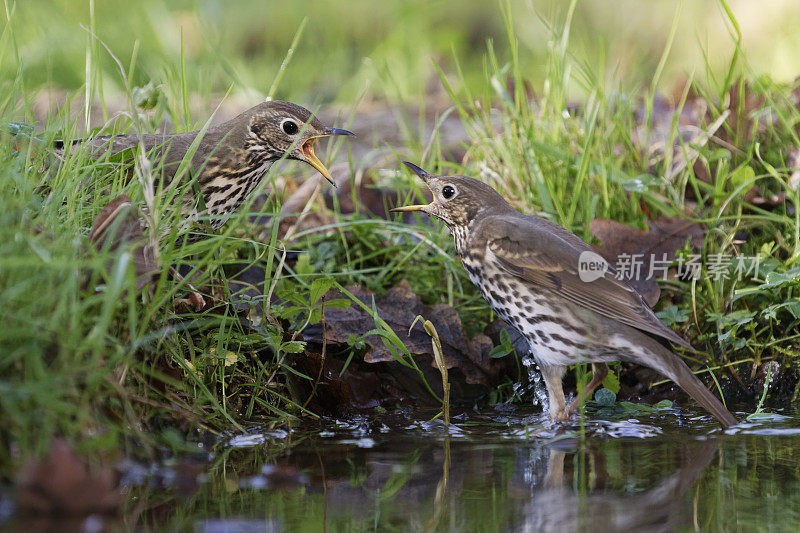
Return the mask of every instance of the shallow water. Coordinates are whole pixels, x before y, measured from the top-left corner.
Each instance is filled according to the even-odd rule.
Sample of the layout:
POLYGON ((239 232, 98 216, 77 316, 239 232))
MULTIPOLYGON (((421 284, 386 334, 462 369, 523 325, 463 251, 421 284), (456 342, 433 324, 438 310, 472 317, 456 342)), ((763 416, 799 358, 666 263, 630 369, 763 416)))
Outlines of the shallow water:
POLYGON ((583 424, 548 428, 541 415, 498 409, 456 416, 448 432, 440 422, 421 422, 419 413, 376 414, 343 421, 308 422, 295 427, 233 435, 204 448, 204 453, 155 467, 128 461, 122 466, 127 502, 122 523, 105 522, 112 529, 148 528, 208 532, 291 531, 657 531, 796 531, 800 526, 800 424, 793 418, 744 424, 725 433, 706 415, 672 410, 628 420, 588 420, 583 424))

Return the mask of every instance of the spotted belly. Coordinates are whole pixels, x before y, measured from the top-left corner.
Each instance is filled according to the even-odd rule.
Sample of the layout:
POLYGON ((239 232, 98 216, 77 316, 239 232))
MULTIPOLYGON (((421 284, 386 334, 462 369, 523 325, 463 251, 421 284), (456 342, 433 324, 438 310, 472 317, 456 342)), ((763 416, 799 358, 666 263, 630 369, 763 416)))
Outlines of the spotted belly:
POLYGON ((199 212, 195 206, 190 214, 195 220, 206 215, 209 220, 208 224, 214 229, 218 229, 224 225, 233 213, 237 211, 262 180, 270 166, 272 162, 268 162, 249 173, 233 178, 222 175, 215 178, 203 186, 203 193, 205 209, 199 212))
POLYGON ((552 294, 534 294, 524 283, 495 268, 478 268, 473 264, 464 263, 471 280, 480 290, 484 298, 496 314, 522 334, 527 341, 534 357, 540 364, 566 366, 581 362, 606 362, 620 360, 619 354, 612 348, 596 342, 596 329, 590 324, 584 311, 552 294))

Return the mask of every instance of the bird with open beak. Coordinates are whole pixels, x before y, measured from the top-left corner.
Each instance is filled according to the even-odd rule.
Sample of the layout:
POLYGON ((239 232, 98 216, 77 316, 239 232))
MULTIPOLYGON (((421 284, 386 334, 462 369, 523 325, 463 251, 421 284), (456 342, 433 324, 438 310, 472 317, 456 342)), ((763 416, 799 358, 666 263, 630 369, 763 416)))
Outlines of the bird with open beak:
POLYGON ((395 208, 396 212, 420 211, 441 219, 449 228, 465 269, 493 310, 525 337, 544 379, 548 394, 550 417, 556 421, 569 417, 579 405, 578 398, 566 407, 561 379, 567 366, 582 362, 592 363, 593 376, 583 395, 588 398, 607 376, 607 361, 627 361, 652 368, 675 382, 727 428, 738 421, 691 371, 684 361, 669 348, 672 343, 693 351, 691 345, 659 320, 636 289, 617 276, 613 265, 598 277, 591 279, 580 276, 579 267, 582 254, 596 254, 591 246, 564 228, 545 219, 520 213, 487 184, 466 176, 435 176, 410 163, 404 163, 426 183, 434 196, 430 204, 395 208))
MULTIPOLYGON (((334 184, 331 174, 314 153, 314 143, 321 138, 339 135, 354 136, 352 132, 343 129, 327 127, 307 109, 289 102, 279 101, 267 101, 254 106, 228 121, 208 128, 203 134, 191 158, 188 171, 177 175, 181 181, 196 181, 196 187, 188 187, 184 197, 182 211, 191 219, 207 219, 208 225, 215 229, 222 226, 256 188, 272 164, 282 158, 303 161, 315 168, 325 179, 334 184)), ((62 154, 71 145, 88 146, 90 157, 97 158, 116 154, 142 146, 150 159, 162 186, 170 184, 175 178, 182 161, 187 157, 201 131, 184 133, 102 136, 65 143, 57 140, 55 149, 62 154)))

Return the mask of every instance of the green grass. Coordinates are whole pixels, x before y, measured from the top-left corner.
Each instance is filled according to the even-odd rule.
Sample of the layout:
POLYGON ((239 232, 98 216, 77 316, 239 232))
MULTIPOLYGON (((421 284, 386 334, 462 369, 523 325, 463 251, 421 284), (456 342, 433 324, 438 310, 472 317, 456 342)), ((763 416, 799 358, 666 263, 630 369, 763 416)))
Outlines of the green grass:
MULTIPOLYGON (((368 79, 371 96, 416 106, 425 103, 423 87, 438 68, 449 99, 471 136, 464 164, 443 159, 438 138, 429 143, 409 127, 403 153, 429 170, 483 177, 524 212, 541 212, 590 241, 589 221, 606 217, 639 227, 659 214, 688 217, 709 227, 703 250, 704 260, 717 253, 763 256, 758 280, 736 285, 729 281, 667 282, 662 299, 678 307, 673 326, 690 335, 697 346, 716 346, 699 360, 725 380, 734 372, 749 385, 754 362, 776 358, 790 377, 798 366, 797 272, 800 244, 799 195, 787 185, 789 151, 800 146, 794 129, 800 117, 789 97, 793 88, 758 75, 739 46, 735 18, 727 18, 735 51, 723 69, 711 64, 687 84, 679 102, 698 92, 710 103, 705 128, 726 112, 738 118, 721 126, 728 143, 682 144, 676 158, 691 156, 695 162, 663 180, 673 167, 673 154, 655 158, 633 135, 638 124, 652 124, 653 99, 662 81, 652 71, 667 72, 674 51, 669 47, 628 78, 608 59, 573 54, 574 24, 585 27, 587 10, 549 8, 549 52, 527 38, 532 15, 515 4, 486 7, 471 3, 437 33, 436 26, 452 13, 441 3, 430 14, 416 4, 382 3, 371 16, 391 26, 385 33, 346 24, 347 15, 321 3, 299 37, 298 51, 284 69, 285 47, 298 33, 300 7, 270 4, 272 19, 251 2, 243 3, 269 21, 269 32, 239 16, 214 28, 206 11, 153 0, 115 12, 97 2, 93 16, 78 11, 45 37, 31 23, 49 10, 67 14, 67 4, 31 0, 25 4, 5 3, 9 21, 0 38, 2 127, 15 120, 34 120, 36 94, 45 83, 67 89, 75 100, 86 94, 103 107, 114 100, 130 113, 113 121, 104 132, 154 131, 165 121, 182 131, 204 127, 218 95, 229 91, 252 102, 269 92, 309 105, 332 100, 351 106, 368 79), (105 40, 129 24, 141 41, 108 41, 118 65, 100 42, 74 29, 78 19, 105 40), (155 81, 162 96, 148 113, 136 113, 133 89, 155 81), (730 91, 744 91, 742 77, 765 103, 755 111, 731 106, 730 91), (771 209, 746 204, 744 194, 755 184, 763 194, 786 193, 783 203, 771 209), (191 20, 177 51, 162 23, 184 16, 191 20), (349 39, 360 53, 369 49, 371 61, 365 67, 332 44, 349 39), (476 37, 458 27, 487 16, 490 34, 476 37), (247 37, 265 39, 254 47, 260 66, 247 53, 247 37), (46 54, 41 47, 61 40, 64 45, 46 54), (535 101, 525 92, 526 82, 534 89, 535 101), (642 101, 645 120, 635 119, 642 101), (701 166, 710 179, 694 174, 701 166)), ((263 243, 260 228, 249 222, 250 203, 216 235, 199 243, 183 245, 179 215, 168 207, 182 190, 149 191, 146 180, 126 180, 114 161, 95 161, 78 151, 51 173, 41 172, 48 153, 33 143, 18 150, 5 133, 0 144, 0 443, 0 464, 5 471, 22 455, 43 452, 54 435, 66 435, 87 450, 113 450, 126 443, 175 446, 175 427, 182 435, 199 426, 221 433, 252 421, 275 423, 308 413, 287 378, 287 358, 298 349, 298 332, 319 318, 320 301, 312 296, 325 284, 360 284, 379 293, 406 277, 426 304, 445 302, 455 306, 473 334, 485 326, 490 313, 455 258, 450 237, 444 231, 334 212, 334 224, 296 233, 291 241, 278 240, 276 224, 263 243), (192 285, 222 298, 212 310, 198 314, 175 309, 188 287, 164 272, 147 290, 137 293, 129 252, 93 251, 87 239, 92 220, 110 199, 123 193, 150 208, 151 224, 144 237, 157 245, 159 265, 189 269, 192 285), (263 320, 257 329, 243 326, 232 303, 267 312, 266 291, 273 286, 276 294, 295 295, 292 305, 268 309, 285 320, 263 320), (248 263, 264 268, 264 292, 260 297, 244 296, 227 278, 248 263), (304 251, 304 259, 278 264, 286 249, 304 251), (397 237, 411 233, 426 237, 422 243, 397 237)), ((36 129, 45 142, 84 135, 67 109, 49 114, 36 129)), ((403 201, 415 201, 421 184, 397 169, 396 178, 387 180, 403 201)), ((261 215, 277 215, 281 207, 274 201, 260 208, 261 215)), ((308 169, 290 165, 286 171, 308 175, 308 169)))
POLYGON ((765 77, 755 78, 739 44, 736 19, 729 19, 736 50, 724 73, 688 83, 678 107, 683 106, 690 91, 700 95, 712 105, 698 126, 715 134, 709 143, 682 142, 674 120, 668 134, 669 144, 677 139, 679 150, 654 157, 648 151, 649 145, 635 139, 638 125, 651 123, 656 80, 645 94, 620 97, 621 79, 600 80, 599 74, 571 61, 567 46, 569 19, 554 24, 556 46, 548 62, 545 89, 533 103, 523 89, 528 78, 523 76, 510 15, 506 26, 512 46, 510 62, 503 64, 489 51, 485 86, 480 93, 449 89, 472 139, 468 160, 476 162, 466 167, 444 161, 442 172, 481 175, 523 212, 537 211, 592 242, 588 223, 595 218, 608 218, 646 229, 645 222, 662 215, 700 222, 709 229, 702 250, 703 273, 696 283, 668 282, 663 297, 690 312, 673 322, 710 351, 707 363, 716 369, 735 361, 746 363, 737 367, 750 387, 750 371, 765 358, 777 358, 789 373, 795 372, 800 308, 796 299, 800 253, 800 222, 797 211, 800 194, 789 186, 789 153, 799 145, 795 130, 800 114, 789 94, 796 86, 776 84, 765 77), (726 271, 730 278, 715 280, 708 268, 717 254, 735 257, 761 257, 757 278, 737 280, 732 267, 726 271), (744 196, 753 187, 764 196, 785 194, 781 204, 768 209, 750 204, 744 196), (590 94, 580 109, 573 108, 567 98, 570 74, 590 94), (743 103, 746 98, 759 98, 764 104, 749 110, 743 103), (675 163, 683 156, 691 162, 675 171, 675 163), (710 178, 705 180, 694 172, 700 167, 710 178), (634 118, 644 108, 644 121, 634 118), (504 76, 512 76, 513 84, 504 83, 504 76), (732 117, 721 123, 723 113, 732 117))

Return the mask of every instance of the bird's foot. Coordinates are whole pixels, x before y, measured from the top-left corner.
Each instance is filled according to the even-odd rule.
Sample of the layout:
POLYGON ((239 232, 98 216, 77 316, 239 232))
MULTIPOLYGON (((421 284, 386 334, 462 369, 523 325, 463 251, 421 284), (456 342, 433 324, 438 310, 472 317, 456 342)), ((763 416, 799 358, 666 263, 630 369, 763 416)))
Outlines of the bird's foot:
POLYGON ((603 382, 608 374, 608 366, 604 363, 592 363, 592 379, 585 388, 583 394, 577 396, 569 405, 564 412, 564 416, 568 418, 577 411, 580 406, 582 397, 584 399, 591 398, 594 392, 603 382))

